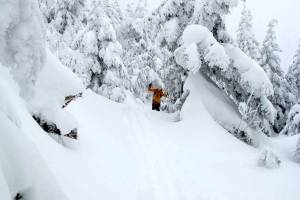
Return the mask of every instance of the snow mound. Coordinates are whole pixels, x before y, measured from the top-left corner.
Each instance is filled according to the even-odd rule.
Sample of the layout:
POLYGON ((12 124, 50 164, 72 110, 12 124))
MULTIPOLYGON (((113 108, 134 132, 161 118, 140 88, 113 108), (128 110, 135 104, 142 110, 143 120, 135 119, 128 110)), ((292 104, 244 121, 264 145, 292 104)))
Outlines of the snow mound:
POLYGON ((48 49, 47 54, 47 62, 44 67, 42 71, 39 73, 36 84, 34 88, 35 95, 28 103, 31 113, 49 122, 55 123, 60 130, 64 133, 68 133, 72 130, 78 126, 75 118, 67 111, 62 109, 62 105, 64 105, 64 101, 65 97, 71 95, 75 95, 79 93, 84 91, 85 89, 79 78, 74 74, 67 68, 60 63, 57 58, 56 59, 48 49))
POLYGON ((279 168, 281 163, 281 161, 278 157, 269 147, 265 147, 262 152, 258 162, 260 166, 270 169, 279 168))
POLYGON ((25 102, 19 95, 19 88, 8 69, 0 65, 0 88, 1 92, 0 101, 0 138, 0 185, 1 189, 0 194, 0 199, 7 200, 15 199, 16 194, 19 193, 26 199, 30 199, 35 200, 42 199, 46 200, 55 199, 65 200, 66 198, 52 173, 44 162, 43 157, 37 149, 36 144, 31 141, 31 135, 35 132, 39 135, 46 136, 36 124, 28 112, 25 102))

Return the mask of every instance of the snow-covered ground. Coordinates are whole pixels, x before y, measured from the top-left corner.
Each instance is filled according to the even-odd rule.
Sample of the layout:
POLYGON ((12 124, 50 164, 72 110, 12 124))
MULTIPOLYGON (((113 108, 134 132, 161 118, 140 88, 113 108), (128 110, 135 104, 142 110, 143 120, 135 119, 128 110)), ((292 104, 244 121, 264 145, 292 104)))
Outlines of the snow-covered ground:
POLYGON ((269 171, 258 166, 257 161, 260 151, 246 145, 233 137, 217 124, 210 115, 202 102, 209 90, 198 86, 206 80, 196 75, 189 81, 188 86, 192 92, 183 110, 181 122, 173 122, 173 116, 168 114, 152 112, 150 106, 138 105, 128 102, 124 105, 111 102, 89 91, 84 94, 84 98, 71 105, 68 109, 77 119, 80 123, 80 138, 78 146, 74 150, 74 157, 69 161, 73 166, 69 174, 62 167, 58 172, 58 177, 62 177, 62 185, 66 185, 66 193, 71 194, 70 199, 92 199, 98 197, 105 199, 220 199, 300 199, 297 184, 300 174, 300 166, 283 157, 283 166, 279 169, 269 171), (76 184, 70 184, 74 176, 81 181, 76 184))
MULTIPOLYGON (((271 170, 259 167, 257 163, 260 155, 260 150, 248 146, 232 136, 215 121, 225 121, 235 123, 239 120, 239 116, 229 100, 211 83, 197 73, 189 78, 186 85, 192 92, 182 110, 182 121, 174 122, 175 115, 151 111, 150 105, 144 105, 130 96, 123 105, 113 102, 88 90, 84 90, 83 97, 72 103, 66 108, 66 112, 77 120, 79 135, 79 140, 75 142, 65 141, 65 146, 58 143, 41 130, 38 125, 34 122, 21 101, 17 112, 19 128, 11 122, 0 111, 1 126, 11 131, 5 140, 1 140, 1 151, 6 142, 16 141, 24 144, 18 150, 4 149, 14 155, 24 155, 24 158, 16 156, 9 159, 11 166, 28 166, 17 174, 5 173, 3 178, 12 182, 7 188, 15 188, 14 192, 21 188, 25 195, 23 199, 56 199, 85 200, 89 199, 126 200, 200 200, 251 200, 255 199, 274 200, 299 200, 300 196, 298 185, 300 180, 300 165, 292 161, 293 146, 296 146, 297 137, 277 138, 267 142, 272 146, 283 162, 280 168, 271 170), (16 185, 17 180, 25 180, 20 186, 16 185), (29 153, 21 154, 24 149, 30 149, 29 153), (14 174, 10 177, 4 177, 8 174, 14 174)), ((65 95, 83 90, 78 80, 73 74, 58 63, 56 59, 48 52, 48 63, 41 73, 37 84, 37 88, 49 89, 50 93, 56 96, 65 95), (52 72, 58 73, 65 78, 46 76, 42 75, 52 72), (57 90, 59 94, 51 93, 57 90), (63 83, 59 80, 68 80, 63 83)), ((36 97, 43 101, 42 94, 36 93, 42 96, 36 97)), ((8 195, 0 199, 9 199, 8 195)), ((10 148, 20 145, 12 144, 10 148)), ((18 169, 13 168, 10 172, 18 169)))

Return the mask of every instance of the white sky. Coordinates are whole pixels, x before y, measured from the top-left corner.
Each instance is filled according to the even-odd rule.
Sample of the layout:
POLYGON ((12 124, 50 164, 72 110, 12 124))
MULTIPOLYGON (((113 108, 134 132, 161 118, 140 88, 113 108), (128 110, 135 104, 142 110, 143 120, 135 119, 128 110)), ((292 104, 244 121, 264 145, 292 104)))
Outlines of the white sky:
MULTIPOLYGON (((248 0, 247 2, 248 8, 250 8, 252 12, 253 16, 253 20, 254 32, 256 35, 258 40, 262 42, 265 36, 266 31, 268 22, 273 18, 277 19, 279 22, 276 30, 277 34, 278 42, 282 51, 281 55, 282 65, 283 70, 286 71, 291 63, 294 53, 297 48, 300 37, 300 0, 248 0)), ((238 7, 232 10, 232 15, 228 16, 226 24, 228 30, 231 34, 231 36, 235 36, 238 23, 240 19, 240 15, 242 7, 242 2, 240 2, 238 7)))
MULTIPOLYGON (((277 19, 279 22, 278 26, 276 30, 277 32, 278 42, 283 52, 281 54, 282 64, 282 68, 286 71, 291 63, 295 51, 298 45, 298 42, 300 38, 300 0, 247 0, 247 6, 251 9, 253 16, 253 21, 254 31, 259 41, 262 42, 265 35, 268 22, 273 18, 277 19)), ((242 7, 242 2, 240 1, 238 7, 233 9, 231 15, 227 17, 226 25, 228 30, 232 37, 235 37, 238 24, 242 7)), ((153 9, 159 5, 162 0, 148 0, 149 9, 153 9)), ((123 6, 130 2, 136 2, 139 0, 119 0, 123 6)))

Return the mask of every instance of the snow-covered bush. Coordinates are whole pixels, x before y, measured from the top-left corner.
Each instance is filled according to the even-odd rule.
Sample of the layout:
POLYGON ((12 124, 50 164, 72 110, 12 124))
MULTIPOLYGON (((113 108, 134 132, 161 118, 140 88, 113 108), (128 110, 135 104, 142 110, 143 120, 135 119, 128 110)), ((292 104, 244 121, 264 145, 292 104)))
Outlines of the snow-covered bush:
POLYGON ((293 106, 290 111, 288 117, 286 124, 286 125, 282 131, 281 130, 281 134, 290 135, 295 135, 300 133, 300 105, 298 104, 297 104, 293 106))
POLYGON ((296 146, 296 150, 294 155, 294 159, 298 162, 300 163, 300 138, 299 138, 296 146))
POLYGON ((269 169, 273 169, 278 168, 280 167, 281 161, 278 157, 269 147, 265 147, 262 151, 260 157, 258 161, 259 166, 264 167, 269 169))
POLYGON ((12 0, 10 1, 1 1, 0 14, 1 23, 0 26, 0 62, 11 69, 14 79, 19 83, 21 95, 26 98, 30 98, 32 95, 32 87, 36 80, 37 74, 42 67, 44 62, 45 52, 44 31, 40 13, 37 2, 34 0, 12 0))

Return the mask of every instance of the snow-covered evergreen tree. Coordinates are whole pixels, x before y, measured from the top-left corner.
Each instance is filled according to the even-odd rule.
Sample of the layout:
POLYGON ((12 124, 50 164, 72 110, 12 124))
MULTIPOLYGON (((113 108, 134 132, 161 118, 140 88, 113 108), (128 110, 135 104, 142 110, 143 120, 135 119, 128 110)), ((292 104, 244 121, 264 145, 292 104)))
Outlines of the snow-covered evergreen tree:
POLYGON ((9 67, 14 78, 18 82, 21 89, 21 95, 26 98, 30 98, 32 95, 32 87, 35 83, 38 72, 42 67, 44 62, 45 56, 44 28, 42 22, 42 18, 38 6, 37 1, 33 0, 13 0, 9 1, 1 1, 0 14, 1 21, 0 30, 0 62, 5 66, 9 67))
POLYGON ((124 16, 123 17, 123 12, 120 7, 119 2, 118 0, 90 0, 90 2, 86 9, 88 13, 87 16, 90 17, 96 12, 98 12, 98 8, 102 8, 102 12, 109 18, 111 24, 113 25, 114 29, 118 30, 122 23, 124 16))
POLYGON ((146 15, 148 11, 147 9, 148 7, 148 0, 139 0, 137 5, 135 9, 135 17, 138 18, 144 18, 146 15))
POLYGON ((263 46, 261 52, 262 56, 261 65, 267 74, 274 88, 274 94, 271 98, 271 101, 277 111, 277 115, 274 126, 274 130, 277 134, 282 130, 285 124, 289 110, 294 103, 294 100, 291 93, 290 88, 284 76, 283 71, 280 66, 280 58, 278 54, 281 51, 276 41, 276 34, 274 30, 278 20, 271 20, 269 24, 266 36, 263 42, 263 46))
POLYGON ((57 32, 63 36, 64 42, 65 40, 68 44, 72 42, 72 40, 80 29, 82 25, 80 21, 80 15, 82 15, 82 11, 84 6, 84 1, 82 0, 56 0, 52 5, 52 6, 47 17, 47 22, 51 24, 57 32))
POLYGON ((126 22, 125 23, 131 22, 137 19, 141 19, 145 17, 148 11, 147 9, 148 7, 148 1, 146 0, 138 0, 137 5, 133 4, 135 3, 129 2, 126 6, 124 14, 124 18, 126 22))
MULTIPOLYGON (((119 102, 123 101, 125 97, 124 88, 129 88, 127 73, 121 57, 123 52, 122 47, 118 41, 117 37, 123 18, 122 13, 117 0, 94 0, 85 2, 81 0, 64 0, 55 2, 48 13, 44 12, 48 23, 47 28, 47 40, 51 50, 60 60, 63 64, 67 66, 81 78, 85 86, 91 88, 95 91, 109 98, 119 102)), ((47 0, 40 0, 40 8, 47 8, 47 0)))
POLYGON ((288 72, 286 76, 286 78, 291 87, 293 93, 299 100, 300 94, 300 39, 299 41, 298 48, 296 51, 294 56, 292 65, 289 68, 288 72))
MULTIPOLYGON (((254 61, 247 58, 236 49, 231 47, 223 49, 221 43, 233 44, 233 41, 226 31, 226 28, 223 20, 225 15, 229 13, 229 9, 236 5, 237 1, 220 1, 198 0, 186 1, 174 0, 164 1, 152 15, 142 20, 137 20, 127 29, 127 42, 124 42, 126 55, 124 57, 125 65, 128 66, 130 75, 135 74, 132 79, 135 86, 135 91, 139 91, 138 95, 146 92, 145 89, 148 83, 142 83, 135 77, 142 77, 146 80, 147 74, 137 74, 147 72, 140 70, 148 66, 156 72, 164 83, 165 89, 169 92, 170 103, 175 103, 178 98, 184 94, 183 86, 187 76, 190 71, 196 71, 201 67, 202 72, 228 94, 237 105, 251 99, 247 106, 252 110, 256 110, 247 119, 252 126, 258 130, 262 130, 269 135, 273 135, 272 125, 274 121, 274 109, 267 97, 274 93, 271 85, 263 70, 254 61), (187 26, 194 23, 206 27, 207 31, 212 33, 213 42, 206 47, 200 44, 195 44, 188 46, 182 46, 182 34, 187 26), (245 75, 241 73, 239 64, 249 70, 246 74, 252 77, 255 73, 259 74, 260 86, 251 80, 245 81, 245 75), (243 58, 244 62, 240 62, 235 53, 237 53, 243 58), (228 50, 232 55, 226 55, 228 50), (195 49, 201 50, 199 53, 195 49)), ((191 38, 197 37, 200 33, 195 33, 191 38)))
MULTIPOLYGON (((219 1, 197 0, 186 1, 176 0, 170 0, 162 3, 152 14, 152 15, 142 20, 135 21, 128 29, 129 36, 128 40, 136 41, 135 44, 128 45, 128 52, 134 51, 133 55, 137 54, 140 56, 151 58, 149 59, 141 59, 138 64, 141 68, 148 66, 156 71, 161 79, 163 80, 165 87, 169 94, 170 100, 174 103, 183 93, 183 85, 187 75, 188 70, 179 65, 175 61, 174 52, 180 45, 180 37, 187 25, 193 23, 197 23, 202 24, 209 28, 210 31, 214 32, 218 40, 223 42, 231 40, 226 32, 224 24, 222 20, 223 15, 228 14, 230 7, 236 5, 236 1, 219 1)), ((133 63, 132 57, 124 56, 129 61, 125 61, 125 63, 133 63)), ((129 70, 133 72, 137 70, 129 70)), ((126 64, 130 68, 132 67, 126 64)))
POLYGON ((245 3, 241 14, 241 19, 238 27, 237 34, 237 43, 240 49, 247 55, 253 59, 259 62, 260 56, 259 42, 257 41, 253 32, 252 17, 251 10, 247 9, 245 3))
POLYGON ((122 47, 118 41, 115 30, 108 16, 103 11, 103 7, 99 6, 94 8, 88 19, 86 28, 80 35, 74 43, 74 48, 79 50, 83 54, 84 54, 89 61, 85 67, 85 72, 88 76, 89 82, 88 86, 97 92, 115 101, 122 102, 125 97, 124 88, 128 87, 127 72, 124 66, 121 56, 123 52, 122 47))

